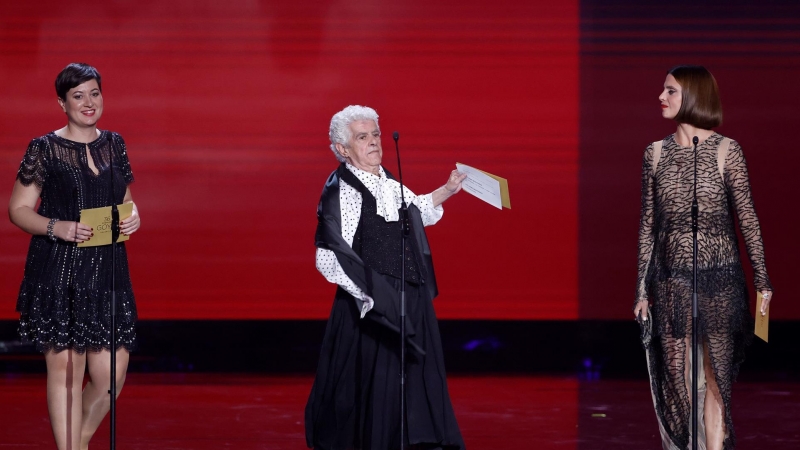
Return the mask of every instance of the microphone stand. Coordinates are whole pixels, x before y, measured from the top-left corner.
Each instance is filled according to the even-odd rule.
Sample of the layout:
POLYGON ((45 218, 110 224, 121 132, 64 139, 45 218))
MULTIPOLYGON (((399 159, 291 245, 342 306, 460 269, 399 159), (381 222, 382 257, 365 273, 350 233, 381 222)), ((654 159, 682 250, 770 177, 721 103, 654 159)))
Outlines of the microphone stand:
POLYGON ((404 198, 404 189, 399 151, 399 133, 395 130, 393 137, 395 144, 398 161, 398 172, 401 191, 401 237, 402 245, 401 254, 400 321, 400 365, 401 365, 400 378, 400 450, 405 450, 405 390, 406 366, 405 362, 406 352, 406 300, 405 275, 406 245, 410 230, 407 205, 404 198))
POLYGON ((110 366, 110 388, 108 392, 110 396, 110 449, 115 450, 116 432, 116 324, 116 295, 115 288, 117 240, 119 236, 119 213, 114 194, 113 146, 113 137, 109 137, 109 157, 110 179, 111 215, 111 224, 112 240, 111 247, 112 251, 111 262, 111 291, 110 322, 111 331, 110 366))
POLYGON ((698 294, 697 289, 698 267, 697 259, 698 257, 698 220, 699 210, 697 196, 697 154, 698 136, 693 137, 694 155, 694 175, 693 198, 691 210, 693 249, 692 257, 693 269, 692 294, 692 450, 698 449, 698 349, 699 345, 698 320, 698 294))

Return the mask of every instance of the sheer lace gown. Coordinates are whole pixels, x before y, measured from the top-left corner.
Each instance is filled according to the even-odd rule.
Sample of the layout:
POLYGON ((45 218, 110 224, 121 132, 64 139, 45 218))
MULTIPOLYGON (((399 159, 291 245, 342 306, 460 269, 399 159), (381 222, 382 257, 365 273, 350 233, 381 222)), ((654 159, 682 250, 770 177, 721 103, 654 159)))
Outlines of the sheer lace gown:
MULTIPOLYGON (((653 173, 653 144, 645 150, 642 169, 642 202, 639 241, 637 300, 649 299, 653 321, 653 339, 646 345, 653 398, 665 448, 685 449, 690 442, 691 414, 690 373, 685 363, 691 340, 692 252, 691 209, 695 159, 693 147, 680 147, 673 135, 664 139, 660 158, 653 173)), ((752 324, 745 278, 739 258, 738 241, 734 225, 734 213, 738 220, 753 270, 755 287, 759 290, 772 289, 765 267, 762 237, 750 190, 746 163, 741 147, 733 140, 723 161, 718 161, 718 148, 724 136, 714 133, 697 147, 697 191, 699 208, 698 255, 698 287, 700 336, 707 345, 710 361, 721 396, 727 433, 725 449, 733 448, 735 441, 730 413, 731 387, 744 356, 744 349, 752 334, 752 324)))

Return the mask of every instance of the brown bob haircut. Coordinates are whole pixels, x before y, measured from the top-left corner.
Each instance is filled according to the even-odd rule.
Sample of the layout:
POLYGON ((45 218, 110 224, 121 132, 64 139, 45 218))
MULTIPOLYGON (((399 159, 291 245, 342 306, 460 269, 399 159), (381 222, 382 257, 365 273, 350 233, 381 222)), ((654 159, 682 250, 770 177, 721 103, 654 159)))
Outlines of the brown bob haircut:
POLYGON ((723 116, 717 82, 711 73, 704 66, 690 65, 679 65, 667 71, 676 79, 682 90, 682 103, 680 111, 676 115, 675 120, 680 123, 685 123, 703 129, 711 129, 721 125, 723 116))

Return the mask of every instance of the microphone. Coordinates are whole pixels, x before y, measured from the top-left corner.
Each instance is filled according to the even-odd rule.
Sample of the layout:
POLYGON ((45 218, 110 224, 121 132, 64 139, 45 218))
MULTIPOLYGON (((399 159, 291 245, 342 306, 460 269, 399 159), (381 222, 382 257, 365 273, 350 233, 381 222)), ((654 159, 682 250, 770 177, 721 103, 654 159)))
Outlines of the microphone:
POLYGON ((119 227, 119 213, 114 193, 114 170, 113 165, 114 157, 113 136, 109 138, 109 152, 110 188, 111 210, 111 224, 112 246, 113 247, 119 237, 120 232, 119 227))
POLYGON ((697 136, 694 136, 692 140, 694 148, 694 176, 693 197, 691 209, 692 229, 694 236, 696 237, 698 230, 698 222, 699 210, 697 198, 697 147, 699 140, 697 136))
POLYGON ((408 218, 408 210, 407 205, 404 198, 404 188, 401 165, 399 149, 399 132, 394 130, 393 135, 393 139, 395 143, 396 150, 398 163, 398 170, 399 180, 401 191, 401 200, 402 222, 403 220, 402 228, 404 235, 407 236, 410 234, 410 226, 408 218))
POLYGON ((695 135, 692 140, 694 147, 694 187, 693 198, 691 207, 692 235, 692 242, 693 246, 692 259, 693 278, 692 285, 692 336, 691 340, 692 352, 692 378, 691 383, 692 389, 692 422, 691 426, 692 434, 692 449, 698 449, 698 438, 698 369, 699 363, 698 356, 700 352, 699 321, 698 288, 698 218, 699 212, 697 196, 697 147, 699 140, 695 135))

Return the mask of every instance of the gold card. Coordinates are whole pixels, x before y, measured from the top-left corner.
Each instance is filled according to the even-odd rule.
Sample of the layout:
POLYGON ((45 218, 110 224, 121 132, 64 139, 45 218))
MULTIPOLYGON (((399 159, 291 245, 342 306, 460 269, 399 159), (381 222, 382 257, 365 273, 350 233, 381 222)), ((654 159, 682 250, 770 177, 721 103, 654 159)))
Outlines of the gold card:
POLYGON ((479 169, 477 169, 485 174, 495 179, 500 183, 501 197, 502 205, 504 208, 511 209, 510 202, 510 197, 507 179, 498 176, 479 169))
MULTIPOLYGON (((86 209, 80 211, 80 223, 87 225, 93 229, 94 235, 88 240, 77 244, 78 247, 86 247, 108 245, 112 244, 111 221, 111 206, 98 208, 86 209)), ((132 216, 133 203, 125 203, 117 206, 119 214, 120 221, 132 216)), ((127 241, 130 237, 120 233, 116 243, 127 241)))
POLYGON ((761 316, 761 308, 763 300, 763 296, 761 292, 757 292, 757 303, 755 313, 755 335, 762 339, 763 341, 768 342, 769 309, 768 307, 765 314, 761 316))
POLYGON ((477 195, 466 187, 464 191, 470 193, 500 209, 505 208, 510 209, 510 197, 508 183, 507 179, 473 167, 457 162, 456 165, 457 169, 474 170, 487 176, 494 180, 498 183, 499 193, 499 204, 480 195, 477 195))

